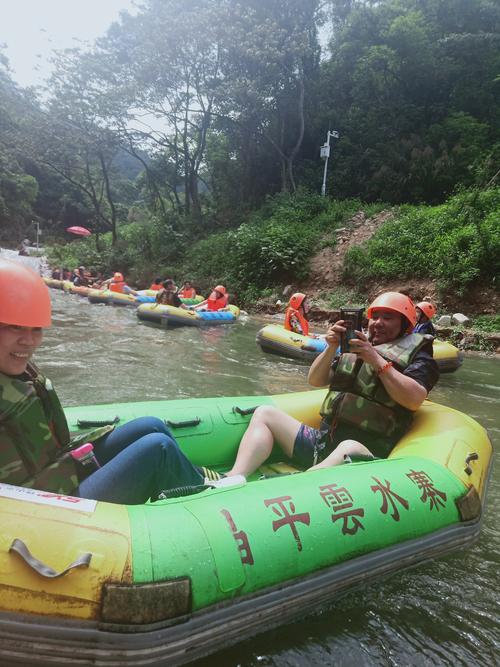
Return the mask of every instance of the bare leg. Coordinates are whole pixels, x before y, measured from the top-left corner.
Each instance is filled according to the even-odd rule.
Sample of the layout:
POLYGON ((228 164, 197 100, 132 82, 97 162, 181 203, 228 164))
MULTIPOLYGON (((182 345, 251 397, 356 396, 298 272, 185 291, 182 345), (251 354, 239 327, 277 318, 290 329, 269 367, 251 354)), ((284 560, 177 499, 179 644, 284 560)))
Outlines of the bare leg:
POLYGON ((359 442, 354 440, 344 440, 333 450, 331 454, 322 461, 307 470, 314 470, 339 465, 344 463, 344 455, 363 455, 372 456, 372 453, 363 445, 359 442))
POLYGON ((240 474, 246 476, 252 474, 270 455, 275 441, 279 445, 287 457, 292 457, 295 440, 301 423, 297 420, 278 409, 272 406, 261 406, 256 409, 241 441, 233 468, 227 472, 228 476, 240 474))

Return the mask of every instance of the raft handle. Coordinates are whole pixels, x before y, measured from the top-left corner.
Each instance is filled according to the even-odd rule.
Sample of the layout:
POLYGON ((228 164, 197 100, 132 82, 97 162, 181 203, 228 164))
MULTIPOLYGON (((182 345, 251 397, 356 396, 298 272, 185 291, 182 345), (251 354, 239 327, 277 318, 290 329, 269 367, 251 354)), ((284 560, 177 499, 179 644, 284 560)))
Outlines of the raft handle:
POLYGON ((200 425, 201 421, 201 418, 197 417, 195 419, 176 422, 169 420, 168 419, 164 420, 166 425, 173 428, 181 428, 200 425))
POLYGON ((467 475, 471 475, 473 471, 470 465, 469 465, 471 461, 479 460, 479 456, 477 452, 472 452, 474 453, 469 453, 466 458, 465 461, 466 467, 465 465, 464 471, 467 475))
POLYGON ((158 495, 154 500, 163 500, 167 499, 183 497, 199 493, 205 490, 213 488, 212 486, 204 484, 199 485, 188 485, 160 491, 158 495))
POLYGON ((110 419, 96 420, 77 420, 77 424, 79 428, 98 427, 112 425, 117 424, 120 420, 120 416, 116 416, 110 419))
POLYGON ((83 554, 77 559, 63 570, 59 572, 56 571, 33 556, 26 545, 22 540, 15 538, 9 548, 9 552, 13 551, 19 555, 26 563, 30 568, 43 577, 53 579, 61 577, 73 569, 80 567, 88 567, 92 558, 92 554, 88 552, 83 554))
POLYGON ((254 413, 258 406, 254 406, 244 409, 246 408, 240 408, 239 406, 235 406, 232 408, 232 412, 235 413, 239 414, 243 416, 249 415, 254 413))

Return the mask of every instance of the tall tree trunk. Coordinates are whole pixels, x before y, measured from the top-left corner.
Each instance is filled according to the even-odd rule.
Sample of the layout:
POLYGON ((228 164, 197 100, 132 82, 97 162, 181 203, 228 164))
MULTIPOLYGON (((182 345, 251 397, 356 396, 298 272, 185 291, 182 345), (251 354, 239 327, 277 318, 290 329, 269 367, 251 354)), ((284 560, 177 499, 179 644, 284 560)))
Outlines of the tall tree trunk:
POLYGON ((117 239, 116 227, 117 213, 113 198, 112 196, 109 178, 108 167, 101 152, 99 152, 99 158, 100 162, 105 185, 106 196, 111 212, 111 220, 110 218, 112 237, 112 243, 113 247, 116 243, 117 239))

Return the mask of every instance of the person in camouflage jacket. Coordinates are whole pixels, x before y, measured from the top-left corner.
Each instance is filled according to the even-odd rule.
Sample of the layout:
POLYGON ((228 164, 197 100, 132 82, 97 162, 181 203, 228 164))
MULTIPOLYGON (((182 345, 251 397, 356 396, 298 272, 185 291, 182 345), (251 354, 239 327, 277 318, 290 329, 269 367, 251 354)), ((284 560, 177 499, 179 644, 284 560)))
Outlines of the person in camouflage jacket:
POLYGON ((32 487, 46 491, 117 503, 138 504, 157 497, 164 490, 183 485, 198 485, 204 482, 204 471, 190 463, 181 451, 163 421, 153 417, 142 417, 116 428, 107 426, 73 436, 69 432, 64 412, 52 384, 30 361, 42 341, 44 327, 51 326, 51 305, 48 289, 40 277, 25 266, 17 262, 0 259, 0 483, 32 487), (90 439, 94 445, 95 467, 83 466, 72 459, 71 450, 90 439))

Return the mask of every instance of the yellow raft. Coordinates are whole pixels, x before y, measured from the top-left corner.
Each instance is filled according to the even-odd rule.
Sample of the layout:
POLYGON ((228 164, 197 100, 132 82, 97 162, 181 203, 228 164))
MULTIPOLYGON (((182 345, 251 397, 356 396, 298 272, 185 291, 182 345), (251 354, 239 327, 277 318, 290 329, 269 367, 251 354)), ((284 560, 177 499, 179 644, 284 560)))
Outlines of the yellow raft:
MULTIPOLYGON (((320 609, 350 588, 470 544, 479 534, 492 451, 486 432, 476 421, 450 408, 426 402, 416 413, 413 425, 387 459, 250 482, 140 506, 119 506, 0 484, 0 663, 39 665, 180 665, 320 609), (30 550, 32 561, 22 556, 20 542, 30 550)), ((196 399, 68 409, 69 427, 77 429, 77 419, 104 419, 119 412, 128 419, 153 414, 167 419, 185 453, 197 464, 227 466, 234 459, 239 440, 256 405, 273 405, 313 426, 318 426, 318 412, 325 394, 323 390, 264 397, 196 399)), ((266 467, 266 474, 293 470, 290 466, 276 463, 266 467)))
POLYGON ((85 286, 76 286, 70 281, 66 281, 60 280, 44 277, 43 279, 45 283, 49 287, 55 289, 60 289, 66 292, 79 295, 87 298, 89 291, 93 288, 85 286))
MULTIPOLYGON (((318 356, 326 347, 324 336, 305 336, 286 330, 282 324, 268 324, 258 331, 255 340, 264 352, 310 361, 318 356)), ((433 355, 439 367, 441 373, 452 372, 457 370, 463 362, 463 353, 450 343, 436 339, 433 343, 433 355)))
POLYGON ((148 303, 140 304, 136 312, 137 316, 140 321, 160 326, 164 328, 187 326, 196 326, 217 325, 234 323, 239 318, 240 310, 236 305, 228 305, 226 309, 217 311, 199 310, 195 310, 179 308, 172 306, 148 303))

